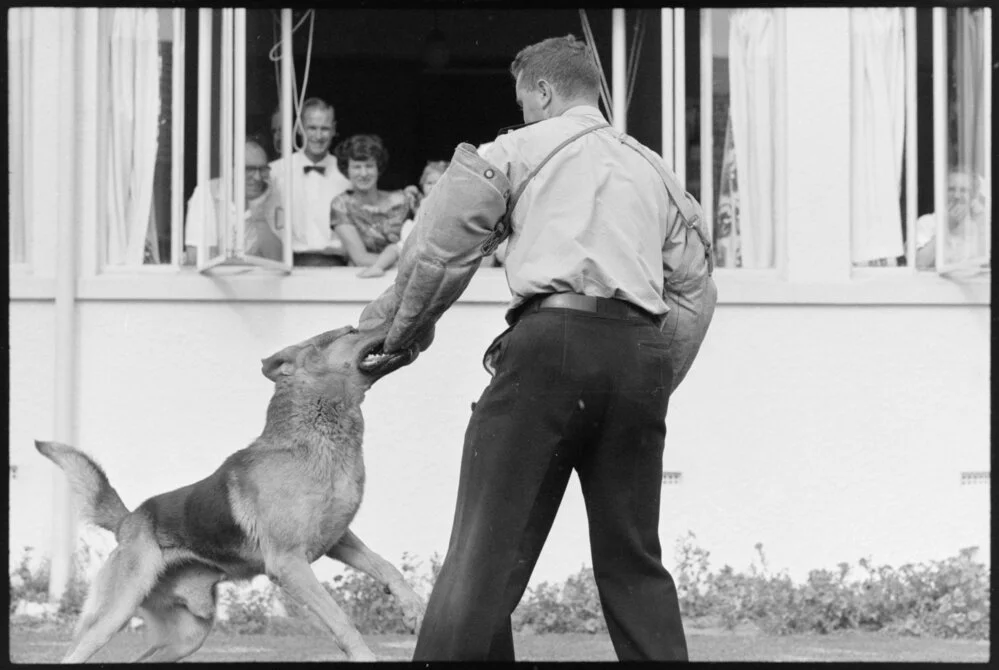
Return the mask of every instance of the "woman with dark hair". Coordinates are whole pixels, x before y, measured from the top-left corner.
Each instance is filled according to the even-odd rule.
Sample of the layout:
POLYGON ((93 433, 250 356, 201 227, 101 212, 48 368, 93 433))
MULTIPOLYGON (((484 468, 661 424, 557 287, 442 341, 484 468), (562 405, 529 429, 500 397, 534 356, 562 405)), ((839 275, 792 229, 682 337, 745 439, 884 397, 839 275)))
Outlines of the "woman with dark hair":
POLYGON ((378 189, 378 180, 388 163, 388 153, 378 135, 354 135, 340 143, 334 150, 339 169, 351 181, 351 188, 331 200, 330 225, 341 238, 352 265, 365 267, 358 276, 380 276, 398 260, 398 248, 403 224, 411 212, 411 201, 403 191, 383 191, 378 189))

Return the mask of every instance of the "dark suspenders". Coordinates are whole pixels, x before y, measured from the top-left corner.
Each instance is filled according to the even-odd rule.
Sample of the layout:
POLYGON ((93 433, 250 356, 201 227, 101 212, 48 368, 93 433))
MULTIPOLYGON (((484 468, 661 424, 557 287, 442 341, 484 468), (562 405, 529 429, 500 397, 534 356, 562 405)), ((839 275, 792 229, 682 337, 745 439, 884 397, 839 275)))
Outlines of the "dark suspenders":
POLYGON ((553 156, 566 146, 582 136, 599 129, 610 127, 610 124, 605 123, 588 127, 571 136, 555 147, 524 180, 510 199, 505 214, 496 225, 492 234, 483 245, 482 249, 484 256, 493 253, 500 243, 508 237, 512 229, 511 217, 519 199, 529 183, 547 163, 553 156))

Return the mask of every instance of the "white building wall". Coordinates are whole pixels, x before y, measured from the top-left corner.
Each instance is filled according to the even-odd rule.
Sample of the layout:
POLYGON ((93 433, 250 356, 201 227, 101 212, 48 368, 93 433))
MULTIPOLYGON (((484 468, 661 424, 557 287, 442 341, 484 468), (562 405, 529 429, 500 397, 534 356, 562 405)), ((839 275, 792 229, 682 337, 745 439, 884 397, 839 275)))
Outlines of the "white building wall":
MULTIPOLYGON (((989 547, 989 485, 960 485, 960 472, 990 470, 989 286, 889 270, 851 271, 849 263, 849 138, 846 9, 786 10, 786 234, 782 262, 770 276, 718 270, 720 304, 701 354, 669 408, 665 469, 682 472, 682 484, 664 487, 661 529, 666 566, 672 567, 674 540, 692 530, 717 568, 726 563, 745 569, 761 541, 772 565, 803 579, 808 570, 868 556, 893 565, 953 555, 962 546, 989 547)), ((311 276, 203 278, 190 271, 98 274, 97 224, 85 202, 92 171, 79 170, 81 268, 75 406, 77 444, 99 459, 128 506, 204 476, 260 432, 271 385, 259 372, 259 359, 318 332, 356 321, 364 302, 376 296, 380 280, 357 280, 349 269, 311 276)), ((461 302, 441 319, 434 346, 414 364, 374 386, 366 402, 368 487, 354 528, 369 545, 396 563, 405 550, 421 558, 447 550, 462 442, 470 404, 489 380, 480 363, 482 352, 504 325, 494 277, 476 277, 467 293, 481 303, 461 302)), ((55 217, 31 219, 32 266, 27 273, 11 273, 10 331, 10 461, 20 468, 10 487, 9 541, 14 561, 28 544, 48 554, 55 469, 33 449, 32 439, 52 437, 55 393, 53 292, 55 217)), ((577 484, 573 479, 533 579, 560 579, 588 562, 586 522, 577 484)), ((33 118, 39 127, 65 126, 56 107, 41 105, 33 118)), ((52 193, 38 191, 34 211, 45 213, 52 193)), ((87 117, 82 111, 73 132, 88 138, 87 117)), ((318 574, 329 577, 333 563, 325 561, 318 574)))
MULTIPOLYGON (((989 470, 988 308, 984 307, 721 305, 696 365, 670 404, 665 469, 682 472, 682 484, 664 486, 661 526, 665 563, 672 566, 675 540, 692 529, 717 568, 726 562, 744 569, 754 556, 753 544, 761 541, 772 565, 803 579, 808 570, 868 556, 893 565, 954 555, 960 547, 989 545, 988 486, 960 486, 961 470, 989 470)), ((278 303, 85 302, 80 304, 79 445, 97 458, 130 508, 152 495, 198 480, 260 433, 272 384, 259 373, 259 360, 286 345, 357 319, 361 304, 278 303)), ((446 548, 452 520, 463 436, 471 405, 489 380, 480 363, 482 351, 503 326, 501 305, 459 304, 440 321, 434 345, 414 364, 375 384, 365 403, 368 489, 354 528, 368 544, 396 563, 406 551, 424 560, 446 548)), ((20 470, 11 487, 11 549, 48 546, 53 466, 33 450, 32 439, 51 436, 51 312, 40 303, 14 303, 11 312, 11 460, 20 470)), ((589 563, 583 503, 574 478, 533 579, 558 579, 589 563)), ((332 562, 323 560, 318 574, 332 575, 332 562)))

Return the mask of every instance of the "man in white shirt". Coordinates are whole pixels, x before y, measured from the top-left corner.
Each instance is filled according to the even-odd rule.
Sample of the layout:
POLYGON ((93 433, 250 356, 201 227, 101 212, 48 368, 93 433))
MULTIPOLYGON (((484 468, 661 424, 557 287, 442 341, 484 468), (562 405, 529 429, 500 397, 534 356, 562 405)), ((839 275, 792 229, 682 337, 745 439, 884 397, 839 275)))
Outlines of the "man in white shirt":
MULTIPOLYGON (((350 188, 350 182, 338 169, 336 160, 328 151, 335 134, 335 118, 333 106, 318 98, 310 98, 304 102, 302 109, 302 122, 306 146, 291 155, 291 196, 293 200, 292 225, 292 243, 294 266, 347 266, 347 257, 342 242, 330 226, 330 204, 334 197, 350 188)), ((270 162, 272 179, 281 193, 286 193, 286 163, 283 157, 270 162)))
MULTIPOLYGON (((245 175, 244 250, 246 254, 282 261, 282 228, 281 197, 270 182, 270 171, 265 150, 256 140, 247 140, 245 151, 245 175)), ((218 254, 219 238, 223 233, 221 226, 222 201, 220 180, 216 178, 205 184, 198 184, 189 200, 185 231, 186 263, 195 264, 197 259, 197 247, 204 243, 203 230, 209 230, 208 254, 218 254)), ((231 221, 235 221, 236 208, 229 204, 231 221)), ((234 245, 234 228, 230 228, 229 235, 234 245)))
MULTIPOLYGON (((971 170, 963 168, 952 168, 948 176, 946 228, 944 252, 944 261, 949 264, 984 257, 991 251, 987 247, 985 232, 988 225, 988 206, 986 188, 981 179, 971 170)), ((917 269, 934 269, 936 264, 936 212, 920 216, 917 220, 917 242, 916 265, 917 269)))

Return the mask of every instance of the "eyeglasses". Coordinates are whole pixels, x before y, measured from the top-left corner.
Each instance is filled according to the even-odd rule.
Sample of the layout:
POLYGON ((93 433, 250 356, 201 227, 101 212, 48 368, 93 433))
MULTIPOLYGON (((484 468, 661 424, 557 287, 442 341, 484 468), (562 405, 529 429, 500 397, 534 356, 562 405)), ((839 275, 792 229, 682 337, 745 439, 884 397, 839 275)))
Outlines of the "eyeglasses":
POLYGON ((246 166, 245 171, 248 176, 255 173, 262 177, 268 177, 272 169, 268 166, 246 166))

